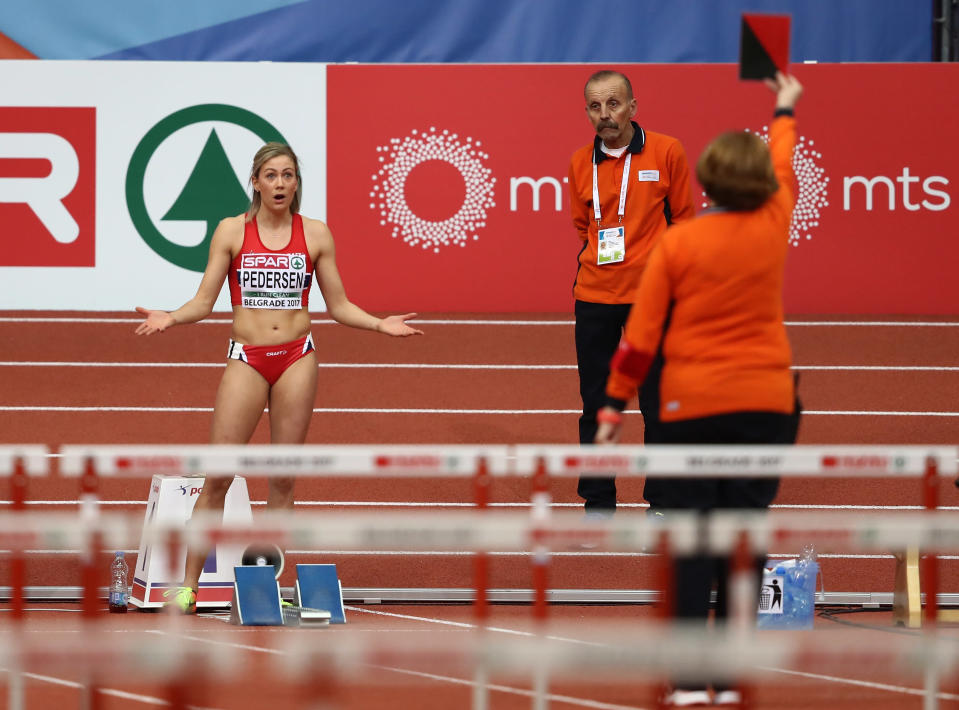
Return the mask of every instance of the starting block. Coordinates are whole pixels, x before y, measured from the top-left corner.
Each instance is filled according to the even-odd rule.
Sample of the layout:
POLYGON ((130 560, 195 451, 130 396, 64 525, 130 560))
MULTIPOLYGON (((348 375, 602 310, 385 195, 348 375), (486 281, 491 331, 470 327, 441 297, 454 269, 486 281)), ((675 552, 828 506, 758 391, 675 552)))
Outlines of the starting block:
POLYGON ((327 626, 330 622, 345 623, 345 619, 339 582, 336 576, 335 565, 297 565, 298 576, 295 594, 294 606, 283 607, 274 565, 239 565, 234 568, 235 578, 230 623, 237 625, 268 626, 293 626, 306 627, 327 626), (327 599, 332 610, 327 610, 327 599))
POLYGON ((294 590, 294 605, 298 607, 326 610, 330 613, 329 622, 336 624, 346 623, 345 612, 343 604, 341 583, 338 579, 335 564, 296 564, 297 578, 294 590))
POLYGON ((230 620, 231 624, 262 626, 276 626, 284 624, 279 586, 272 566, 251 565, 234 567, 235 578, 230 620))

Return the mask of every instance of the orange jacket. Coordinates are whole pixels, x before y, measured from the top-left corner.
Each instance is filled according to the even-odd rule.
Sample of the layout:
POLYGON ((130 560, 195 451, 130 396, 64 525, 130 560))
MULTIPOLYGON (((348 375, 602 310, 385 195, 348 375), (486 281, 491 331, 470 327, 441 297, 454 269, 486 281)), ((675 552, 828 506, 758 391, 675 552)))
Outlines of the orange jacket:
POLYGON ((623 225, 626 238, 625 260, 619 263, 597 265, 598 228, 594 217, 592 183, 592 158, 596 155, 603 228, 618 226, 619 197, 626 155, 614 158, 600 151, 601 139, 597 136, 593 143, 576 151, 571 159, 568 179, 572 220, 584 244, 579 256, 579 265, 574 286, 574 298, 582 301, 613 304, 632 303, 638 283, 653 245, 670 224, 693 218, 694 211, 688 166, 684 150, 677 139, 661 134, 645 131, 633 122, 635 133, 627 151, 632 154, 623 225))
POLYGON ((796 140, 795 120, 790 116, 778 116, 771 125, 770 150, 779 188, 761 207, 751 211, 708 211, 696 219, 668 230, 650 257, 606 386, 608 397, 628 401, 644 377, 661 341, 664 359, 660 391, 660 417, 665 422, 743 411, 793 412, 794 404, 794 382, 790 372, 791 354, 783 321, 782 289, 790 223, 794 204, 791 162, 796 140))

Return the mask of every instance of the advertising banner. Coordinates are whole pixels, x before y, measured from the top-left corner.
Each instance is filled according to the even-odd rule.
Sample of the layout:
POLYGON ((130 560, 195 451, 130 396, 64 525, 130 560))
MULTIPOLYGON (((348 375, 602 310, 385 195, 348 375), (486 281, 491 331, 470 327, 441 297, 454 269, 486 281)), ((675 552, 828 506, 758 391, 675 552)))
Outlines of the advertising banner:
MULTIPOLYGON (((325 66, 318 64, 12 61, 4 63, 4 90, 0 99, 0 223, 3 235, 0 253, 0 309, 131 310, 138 305, 170 311, 194 296, 207 260, 210 236, 221 218, 241 213, 249 206, 249 174, 254 152, 268 140, 288 141, 301 158, 304 185, 303 214, 319 218, 325 214, 325 66)), ((216 309, 229 311, 229 293, 223 288, 216 309)), ((310 306, 323 311, 323 300, 317 292, 310 306)))
MULTIPOLYGON (((328 217, 338 244, 338 261, 352 299, 370 309, 496 312, 527 311, 570 312, 580 241, 570 221, 566 180, 570 155, 595 135, 584 111, 583 86, 595 65, 396 66, 343 65, 328 68, 328 217)), ((950 120, 959 110, 959 66, 947 64, 857 65, 796 65, 792 69, 807 88, 798 108, 799 143, 794 156, 798 190, 786 279, 786 313, 943 314, 959 312, 959 292, 952 287, 959 219, 955 155, 959 154, 959 137, 950 120)), ((630 76, 638 104, 637 122, 646 129, 680 138, 692 168, 709 139, 726 130, 750 130, 765 136, 772 116, 773 96, 761 82, 740 82, 734 65, 631 65, 615 67, 630 76)), ((700 186, 694 182, 697 211, 706 205, 700 186)))
MULTIPOLYGON (((0 107, 0 309, 131 310, 135 305, 173 310, 196 293, 213 229, 221 218, 245 210, 252 153, 266 140, 285 139, 301 157, 304 187, 303 215, 327 220, 336 239, 337 259, 349 297, 369 311, 570 312, 580 242, 570 220, 566 179, 570 155, 595 135, 584 111, 582 91, 593 65, 327 65, 322 64, 8 61, 0 107)), ((792 68, 808 89, 798 108, 799 142, 794 158, 799 189, 786 276, 786 311, 790 314, 947 314, 959 312, 959 294, 951 286, 959 216, 954 205, 959 137, 948 120, 959 108, 959 66, 953 64, 797 65, 792 68)), ((632 80, 641 127, 681 139, 691 166, 710 139, 724 130, 768 131, 773 99, 761 82, 739 82, 734 65, 619 65, 632 80)), ((325 309, 319 289, 312 289, 311 310, 325 309)), ((225 288, 215 309, 230 310, 225 288)), ((706 200, 694 180, 697 210, 706 200)))

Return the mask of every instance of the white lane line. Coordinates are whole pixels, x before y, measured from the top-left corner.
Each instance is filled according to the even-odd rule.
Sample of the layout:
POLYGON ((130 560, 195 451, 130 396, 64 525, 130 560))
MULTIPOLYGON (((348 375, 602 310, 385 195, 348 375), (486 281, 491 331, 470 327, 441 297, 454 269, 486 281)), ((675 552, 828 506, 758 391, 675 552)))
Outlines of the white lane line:
MULTIPOLYGON (((156 706, 170 706, 170 702, 164 699, 151 696, 132 693, 115 689, 101 687, 97 689, 99 693, 109 696, 156 706)), ((21 672, 22 677, 74 689, 84 689, 84 684, 60 678, 28 672, 21 672)), ((218 710, 215 708, 205 708, 197 706, 186 706, 192 710, 218 710)), ((0 667, 0 671, 10 673, 9 669, 0 667)))
MULTIPOLYGON (((318 501, 295 501, 294 505, 308 507, 381 508, 422 508, 437 509, 474 508, 476 503, 466 502, 366 501, 318 501)), ((920 505, 866 505, 844 504, 783 504, 771 504, 774 509, 817 510, 845 510, 849 511, 894 510, 908 511, 926 509, 920 505)), ((80 499, 62 500, 37 500, 25 501, 28 506, 70 506, 79 507, 81 503, 80 499)), ((98 505, 113 506, 142 507, 148 503, 143 500, 99 500, 98 505)), ((488 505, 492 508, 530 509, 533 505, 528 502, 495 502, 488 505)), ((553 509, 577 509, 582 507, 582 502, 554 502, 549 505, 553 509)), ((616 505, 620 509, 648 509, 648 503, 625 503, 621 502, 616 505)), ((959 510, 959 506, 938 506, 937 510, 950 511, 959 510)), ((267 501, 251 500, 251 506, 265 506, 267 501)), ((0 506, 12 506, 12 500, 0 500, 0 506)))
MULTIPOLYGON (((768 671, 810 679, 830 682, 909 695, 926 696, 926 691, 922 689, 904 687, 881 683, 843 678, 825 675, 771 667, 761 667, 760 670, 768 671)), ((935 697, 944 700, 959 700, 959 695, 950 693, 938 692, 935 697)))
MULTIPOLYGON (((473 687, 478 684, 474 681, 435 674, 431 674, 395 667, 370 664, 363 664, 367 667, 420 677, 442 682, 473 687)), ((548 698, 555 701, 598 710, 645 710, 641 707, 612 705, 586 699, 550 694, 548 698)), ((178 636, 178 638, 214 645, 219 645, 272 655, 286 655, 285 652, 267 647, 229 642, 194 636, 178 636)), ((400 618, 412 619, 462 628, 475 628, 476 625, 380 612, 371 612, 377 614, 400 618)), ((502 685, 483 684, 488 688, 495 691, 520 695, 526 697, 532 697, 534 692, 502 685)), ((527 636, 534 636, 530 633, 492 627, 488 630, 527 636)), ((344 606, 347 611, 367 611, 356 607, 344 606)), ((556 637, 546 637, 551 639, 575 642, 575 640, 556 637)), ((146 633, 167 634, 160 630, 151 630, 146 633)))
MULTIPOLYGON (((798 675, 812 679, 853 685, 891 692, 914 695, 924 695, 925 690, 843 678, 768 667, 763 667, 759 670, 798 675)), ((347 610, 385 616, 401 619, 456 626, 463 628, 475 628, 475 625, 461 622, 453 622, 409 615, 381 611, 350 606, 344 606, 347 610)), ((589 645, 598 645, 579 640, 552 636, 546 638, 574 643, 589 645)), ((533 635, 528 632, 490 627, 491 630, 519 635, 533 635)), ((950 700, 959 699, 959 696, 946 693, 938 693, 937 698, 950 700)))
MULTIPOLYGON (((598 710, 645 710, 637 706, 624 706, 551 693, 547 693, 542 697, 550 703, 563 703, 598 710)), ((370 668, 390 671, 426 679, 473 687, 477 685, 474 681, 449 677, 424 672, 374 665, 370 668)), ((502 685, 488 683, 483 685, 490 691, 505 693, 530 698, 536 698, 537 694, 533 691, 520 689, 502 685)))
MULTIPOLYGON (((284 552, 288 555, 353 556, 469 557, 476 555, 472 551, 425 550, 408 551, 388 550, 344 550, 340 549, 324 550, 289 549, 284 552)), ((616 552, 599 550, 553 551, 548 554, 553 557, 622 557, 639 558, 653 556, 654 553, 632 552, 616 552)), ((894 554, 861 554, 817 553, 817 558, 824 559, 855 560, 896 559, 894 554)), ((83 554, 85 550, 75 549, 60 549, 56 550, 32 549, 23 552, 33 555, 53 555, 75 556, 83 554)), ((488 551, 489 556, 505 558, 510 557, 528 558, 534 553, 522 551, 488 551)), ((795 558, 798 553, 768 552, 768 558, 777 560, 795 558)), ((943 561, 959 560, 959 555, 938 555, 937 559, 943 561)), ((137 549, 127 549, 126 553, 132 555, 139 554, 137 549)), ((10 554, 11 550, 0 549, 0 554, 10 554)), ((10 609, 0 609, 1 613, 10 609)))
MULTIPOLYGON (((470 364, 404 363, 321 363, 316 364, 319 369, 401 369, 470 370, 514 370, 518 371, 533 370, 577 370, 577 365, 553 364, 470 364)), ((222 368, 226 365, 226 360, 217 362, 105 362, 69 361, 0 361, 0 367, 59 367, 154 368, 222 368)))
MULTIPOLYGON (((406 321, 424 325, 472 325, 515 326, 570 326, 575 324, 573 320, 505 320, 483 319, 420 319, 406 321)), ((143 322, 143 318, 51 317, 0 317, 0 323, 6 322, 17 323, 75 323, 138 324, 143 322)), ((232 324, 232 319, 222 318, 208 318, 197 323, 211 325, 227 325, 232 324)), ((336 325, 336 321, 329 319, 312 319, 311 324, 316 325, 336 325)))
MULTIPOLYGON (((959 327, 959 322, 946 321, 816 321, 783 321, 787 327, 959 327)), ((571 319, 551 320, 507 319, 438 319, 418 318, 407 322, 428 325, 482 325, 505 326, 573 326, 576 322, 571 319)), ((140 324, 143 318, 65 317, 34 317, 0 317, 0 323, 82 323, 131 324, 140 324)), ((232 318, 208 318, 197 323, 213 325, 228 325, 232 323, 232 318)), ((335 325, 335 320, 315 318, 311 322, 317 325, 335 325)))
POLYGON ((808 326, 817 327, 959 327, 959 322, 943 321, 785 321, 784 324, 788 327, 804 327, 808 326))
MULTIPOLYGON (((475 415, 581 415, 581 409, 479 409, 425 408, 314 408, 312 412, 322 414, 452 414, 475 415)), ((0 406, 0 411, 27 412, 116 412, 139 413, 209 413, 213 411, 213 407, 89 406, 0 406)), ((855 416, 924 417, 959 417, 959 412, 927 411, 881 411, 859 410, 804 410, 803 414, 809 416, 855 416)), ((624 414, 631 415, 640 414, 639 410, 627 410, 624 414)))
MULTIPOLYGON (((401 369, 424 370, 478 370, 501 371, 565 371, 578 369, 576 364, 506 364, 432 363, 329 363, 321 362, 316 365, 320 369, 401 369)), ((113 362, 91 361, 0 361, 0 367, 64 367, 117 368, 224 368, 226 360, 215 362, 113 362)), ((959 372, 959 366, 834 365, 795 365, 791 369, 797 371, 931 372, 959 372)))

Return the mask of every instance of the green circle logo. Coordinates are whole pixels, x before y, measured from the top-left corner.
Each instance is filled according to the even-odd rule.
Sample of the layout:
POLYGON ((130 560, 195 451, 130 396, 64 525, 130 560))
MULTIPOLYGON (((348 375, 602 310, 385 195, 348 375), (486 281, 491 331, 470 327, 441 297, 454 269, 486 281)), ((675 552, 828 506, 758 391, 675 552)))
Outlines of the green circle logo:
POLYGON ((294 269, 299 270, 303 268, 305 264, 304 259, 297 255, 291 259, 291 264, 294 269))
POLYGON ((267 121, 246 109, 224 104, 201 104, 179 110, 161 120, 141 139, 130 160, 126 180, 127 207, 132 221, 139 234, 151 249, 167 261, 192 271, 203 272, 207 262, 210 242, 216 226, 223 218, 241 213, 249 206, 249 200, 245 189, 230 165, 216 131, 212 129, 191 173, 177 198, 162 219, 167 220, 206 221, 207 229, 203 241, 195 246, 182 246, 169 241, 157 228, 147 211, 144 195, 144 183, 147 167, 155 152, 166 139, 181 129, 197 123, 215 121, 235 124, 252 132, 265 143, 271 141, 286 142, 281 133, 267 121))

